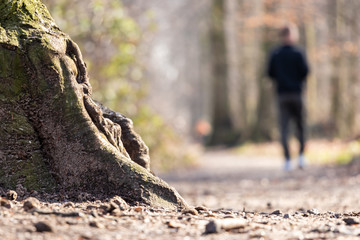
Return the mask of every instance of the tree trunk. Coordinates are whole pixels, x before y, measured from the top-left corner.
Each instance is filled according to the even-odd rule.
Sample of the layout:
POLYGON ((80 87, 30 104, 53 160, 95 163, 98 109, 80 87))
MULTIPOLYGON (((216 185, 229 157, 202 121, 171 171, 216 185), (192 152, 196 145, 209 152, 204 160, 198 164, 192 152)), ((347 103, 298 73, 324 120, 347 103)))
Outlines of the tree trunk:
POLYGON ((177 192, 160 179, 150 173, 148 149, 139 136, 133 130, 131 120, 93 101, 91 97, 91 88, 87 74, 87 70, 79 49, 73 41, 56 26, 45 6, 38 0, 17 0, 13 1, 1 1, 0 6, 0 155, 0 187, 13 188, 20 183, 29 190, 78 192, 83 191, 95 194, 120 195, 131 204, 136 202, 173 209, 187 207, 187 205, 177 192))
POLYGON ((213 0, 212 4, 212 8, 210 36, 210 43, 212 55, 211 57, 212 65, 212 115, 213 131, 209 141, 209 145, 225 144, 230 145, 235 143, 237 137, 233 127, 230 111, 229 99, 228 74, 225 37, 224 20, 224 4, 223 0, 213 0))

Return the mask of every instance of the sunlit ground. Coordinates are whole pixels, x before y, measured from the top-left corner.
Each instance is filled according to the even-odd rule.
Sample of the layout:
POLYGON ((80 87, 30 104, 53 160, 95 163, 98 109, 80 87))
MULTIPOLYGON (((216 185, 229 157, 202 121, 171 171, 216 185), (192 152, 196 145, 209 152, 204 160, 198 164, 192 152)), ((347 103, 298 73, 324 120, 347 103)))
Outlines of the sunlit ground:
POLYGON ((297 147, 296 141, 292 140, 291 145, 294 151, 292 162, 293 170, 289 172, 283 171, 283 160, 279 143, 247 144, 237 148, 209 150, 200 158, 196 167, 170 172, 161 176, 179 191, 182 196, 191 204, 196 206, 201 205, 214 209, 224 208, 228 209, 270 212, 277 209, 287 212, 294 212, 300 209, 311 209, 315 208, 322 212, 333 211, 354 211, 360 203, 359 199, 354 198, 354 193, 360 190, 360 167, 350 167, 344 164, 359 153, 359 142, 344 142, 337 140, 332 141, 326 140, 313 140, 308 143, 307 155, 308 163, 305 170, 298 169, 295 151, 297 147))
MULTIPOLYGON (((360 141, 353 140, 349 141, 342 140, 338 139, 331 140, 323 139, 312 139, 307 142, 306 153, 306 157, 309 163, 314 164, 333 164, 344 164, 348 163, 355 157, 360 155, 360 141)), ((282 157, 282 150, 280 144, 277 142, 270 142, 268 143, 248 143, 234 149, 230 150, 238 154, 252 156, 257 156, 282 157)), ((290 142, 291 153, 293 158, 297 158, 298 145, 297 140, 293 138, 290 142)))

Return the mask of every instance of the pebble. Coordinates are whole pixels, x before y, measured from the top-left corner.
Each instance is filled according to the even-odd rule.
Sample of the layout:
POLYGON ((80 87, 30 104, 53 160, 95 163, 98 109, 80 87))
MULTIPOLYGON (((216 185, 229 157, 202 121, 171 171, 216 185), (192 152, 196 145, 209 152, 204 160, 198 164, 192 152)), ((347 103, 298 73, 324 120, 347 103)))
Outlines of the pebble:
POLYGON ((53 229, 48 223, 41 221, 35 224, 34 225, 36 229, 37 232, 53 232, 53 229))
POLYGON ((7 195, 7 199, 13 201, 15 201, 17 199, 18 193, 17 195, 16 191, 12 190, 9 190, 6 195, 7 195))
POLYGON ((199 215, 197 214, 199 214, 197 210, 194 208, 186 208, 188 209, 184 209, 182 212, 182 214, 199 215))
POLYGON ((243 228, 247 225, 247 221, 245 219, 239 218, 237 219, 222 219, 214 221, 214 220, 209 221, 209 222, 205 227, 205 234, 218 233, 219 233, 223 230, 227 231, 236 229, 243 228))
POLYGON ((207 217, 216 217, 218 216, 210 211, 206 216, 207 217))
POLYGON ((30 197, 24 200, 24 202, 23 207, 25 211, 30 211, 30 210, 38 208, 40 204, 39 200, 33 197, 30 197))
POLYGON ((207 211, 209 210, 205 207, 203 206, 202 206, 195 207, 195 210, 200 211, 207 211))
POLYGON ((291 216, 287 213, 285 214, 284 215, 283 217, 286 219, 289 219, 291 216))
POLYGON ((91 216, 96 218, 99 217, 98 213, 96 211, 92 210, 90 213, 91 216))
POLYGON ((311 209, 306 212, 310 214, 316 215, 320 214, 319 210, 318 210, 315 208, 311 209))
POLYGON ((64 207, 73 208, 75 208, 75 204, 72 202, 68 202, 64 204, 64 207))
POLYGON ((106 227, 102 224, 96 221, 91 221, 90 223, 89 221, 89 226, 96 228, 104 228, 106 227))
POLYGON ((343 220, 346 224, 347 225, 358 225, 359 223, 359 221, 358 221, 353 218, 344 218, 343 220))
POLYGON ((112 201, 108 204, 108 206, 106 210, 108 213, 111 213, 115 210, 119 208, 119 206, 112 201))
POLYGON ((9 209, 12 208, 12 204, 8 199, 0 197, 0 206, 5 207, 9 209))
POLYGON ((122 198, 118 196, 115 196, 109 201, 112 202, 117 205, 119 205, 117 206, 121 209, 119 210, 125 210, 129 208, 129 206, 126 202, 126 201, 122 199, 122 198))
POLYGON ((115 209, 111 212, 112 217, 113 216, 117 216, 118 217, 122 215, 124 213, 118 208, 117 208, 115 209))
POLYGON ((205 230, 205 234, 210 234, 217 233, 221 232, 221 226, 214 221, 213 220, 211 221, 207 224, 206 223, 205 230))
POLYGON ((167 224, 169 228, 179 228, 183 227, 183 225, 175 221, 170 221, 165 224, 167 224))
POLYGON ((134 210, 136 212, 142 212, 143 210, 143 208, 139 206, 140 207, 135 207, 134 210))
POLYGON ((276 210, 272 212, 271 215, 280 215, 283 213, 279 210, 276 210))
POLYGON ((94 205, 89 205, 85 208, 88 210, 96 209, 98 207, 94 205))

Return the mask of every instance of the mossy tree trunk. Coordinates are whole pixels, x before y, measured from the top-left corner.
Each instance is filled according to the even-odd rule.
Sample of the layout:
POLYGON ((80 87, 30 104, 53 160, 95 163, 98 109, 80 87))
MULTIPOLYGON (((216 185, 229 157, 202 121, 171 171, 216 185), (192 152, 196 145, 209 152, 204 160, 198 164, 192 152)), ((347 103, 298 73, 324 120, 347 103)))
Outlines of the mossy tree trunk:
POLYGON ((30 190, 52 191, 56 190, 71 191, 86 191, 91 193, 118 194, 131 203, 137 202, 170 208, 182 208, 188 206, 177 192, 149 171, 149 160, 148 149, 139 136, 133 130, 131 120, 93 101, 91 97, 91 89, 86 68, 79 49, 73 41, 57 27, 46 8, 39 0, 0 0, 0 152, 0 186, 8 188, 21 184, 30 190))

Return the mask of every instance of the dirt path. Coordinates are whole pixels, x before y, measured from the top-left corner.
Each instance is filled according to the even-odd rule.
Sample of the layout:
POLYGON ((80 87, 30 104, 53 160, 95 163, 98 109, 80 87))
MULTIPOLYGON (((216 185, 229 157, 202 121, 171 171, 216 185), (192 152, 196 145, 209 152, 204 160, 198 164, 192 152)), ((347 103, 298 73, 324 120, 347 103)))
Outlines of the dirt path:
POLYGON ((0 198, 0 239, 74 239, 78 240, 143 239, 159 239, 163 240, 174 239, 185 240, 196 239, 213 240, 230 239, 299 239, 360 239, 360 168, 358 163, 352 166, 332 168, 320 166, 310 166, 304 171, 297 170, 286 174, 281 170, 282 160, 275 158, 238 155, 227 151, 206 152, 199 163, 198 168, 160 175, 179 191, 190 204, 198 208, 198 216, 185 212, 171 212, 164 209, 152 209, 142 206, 124 206, 118 198, 101 201, 92 199, 91 196, 81 195, 77 201, 59 200, 58 196, 41 197, 34 193, 30 194, 40 200, 32 199, 24 200, 25 196, 15 201, 0 198))
POLYGON ((251 211, 263 211, 273 209, 278 209, 284 211, 295 211, 301 208, 306 209, 315 208, 323 212, 332 211, 351 212, 360 210, 360 172, 346 167, 327 167, 309 164, 305 170, 296 170, 296 161, 293 161, 295 170, 288 172, 282 171, 282 159, 274 157, 237 155, 228 151, 215 151, 205 153, 200 160, 199 168, 162 175, 162 177, 178 190, 191 205, 204 205, 210 208, 223 208, 240 210, 245 209, 251 211))

